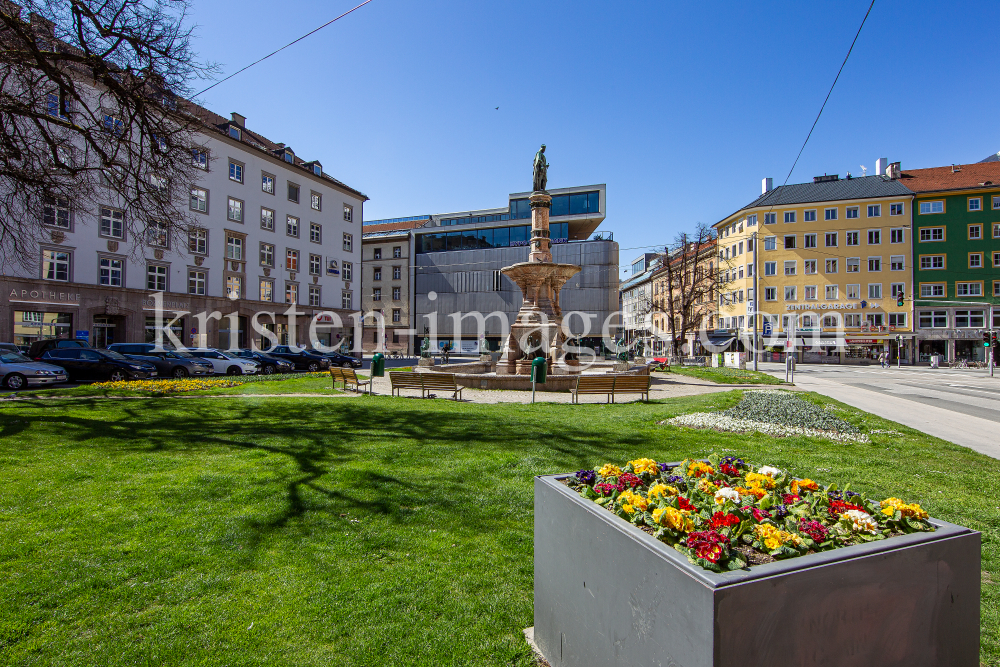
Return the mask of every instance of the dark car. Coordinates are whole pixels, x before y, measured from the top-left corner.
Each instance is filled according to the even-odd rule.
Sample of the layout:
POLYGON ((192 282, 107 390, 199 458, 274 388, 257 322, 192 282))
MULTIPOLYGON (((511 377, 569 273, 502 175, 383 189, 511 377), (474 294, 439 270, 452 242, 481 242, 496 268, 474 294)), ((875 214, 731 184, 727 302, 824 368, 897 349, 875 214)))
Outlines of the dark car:
POLYGON ((0 343, 0 352, 5 352, 22 353, 21 349, 17 346, 11 343, 0 343))
POLYGON ((237 350, 233 352, 236 356, 257 361, 260 365, 260 373, 264 374, 287 373, 293 371, 295 366, 292 362, 266 353, 247 348, 237 350))
POLYGON ((214 375, 214 368, 210 362, 199 358, 186 351, 165 347, 159 349, 153 344, 148 343, 138 344, 117 343, 109 346, 108 350, 120 353, 128 357, 154 364, 160 376, 171 376, 177 378, 192 376, 214 375))
POLYGON ((63 348, 86 349, 91 348, 88 341, 81 339, 45 339, 43 340, 37 340, 31 343, 26 356, 34 360, 40 360, 44 353, 50 350, 63 348))
POLYGON ((312 351, 301 349, 295 351, 290 347, 286 345, 280 345, 266 351, 267 355, 285 360, 290 362, 294 365, 295 369, 302 370, 307 370, 313 372, 327 369, 331 363, 323 356, 312 351))
POLYGON ((330 366, 335 366, 355 368, 362 368, 362 360, 352 356, 347 355, 334 351, 321 353, 329 362, 330 366))
POLYGON ((145 379, 159 376, 156 368, 150 363, 128 358, 114 351, 75 347, 51 349, 43 354, 41 360, 66 370, 70 380, 78 382, 103 381, 122 381, 128 379, 145 379))

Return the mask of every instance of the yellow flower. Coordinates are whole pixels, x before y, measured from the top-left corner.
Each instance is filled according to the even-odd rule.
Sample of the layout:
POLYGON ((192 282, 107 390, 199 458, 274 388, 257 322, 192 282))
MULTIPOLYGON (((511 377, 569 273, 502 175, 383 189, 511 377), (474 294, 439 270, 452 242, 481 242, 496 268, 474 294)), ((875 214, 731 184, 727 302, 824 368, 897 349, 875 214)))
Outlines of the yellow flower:
POLYGON ((651 486, 648 492, 648 496, 649 500, 654 500, 658 498, 663 498, 675 496, 679 494, 679 490, 675 487, 659 483, 651 486))
POLYGON ((621 475, 621 470, 618 466, 608 463, 607 463, 598 470, 598 474, 604 477, 617 477, 621 475))
POLYGON ((790 485, 790 489, 793 494, 799 494, 800 490, 809 491, 817 491, 819 487, 817 483, 810 479, 807 478, 799 480, 793 480, 790 485))
POLYGON ((648 506, 647 499, 629 489, 623 492, 618 498, 618 502, 620 502, 622 507, 627 513, 632 514, 637 510, 642 511, 646 510, 648 506))
POLYGON ((768 493, 758 485, 753 485, 748 488, 740 487, 736 487, 736 490, 741 496, 746 495, 752 495, 758 499, 758 500, 764 497, 768 493))
POLYGON ((700 479, 697 485, 697 489, 702 492, 708 494, 713 494, 717 491, 719 487, 707 479, 700 479))
POLYGON ((705 474, 711 474, 715 472, 712 466, 701 461, 694 461, 689 464, 688 471, 688 476, 700 477, 705 474))
POLYGON ((769 475, 764 475, 751 472, 746 475, 746 482, 751 487, 761 487, 767 489, 773 489, 775 486, 774 478, 769 475))
POLYGON ((903 516, 920 519, 925 519, 930 518, 928 514, 918 503, 908 504, 898 498, 892 497, 881 501, 882 513, 887 516, 892 517, 897 509, 903 516))
POLYGON ((659 473, 658 463, 651 459, 646 458, 642 458, 628 462, 628 463, 632 466, 635 474, 639 475, 644 473, 648 473, 655 476, 659 473))
POLYGON ((690 532, 694 530, 694 521, 689 510, 679 510, 668 506, 666 507, 654 509, 652 514, 653 518, 656 523, 681 532, 690 532))
POLYGON ((785 544, 790 544, 796 546, 800 546, 802 542, 800 536, 779 529, 771 524, 760 524, 754 527, 754 532, 756 536, 764 545, 769 550, 774 550, 785 544))

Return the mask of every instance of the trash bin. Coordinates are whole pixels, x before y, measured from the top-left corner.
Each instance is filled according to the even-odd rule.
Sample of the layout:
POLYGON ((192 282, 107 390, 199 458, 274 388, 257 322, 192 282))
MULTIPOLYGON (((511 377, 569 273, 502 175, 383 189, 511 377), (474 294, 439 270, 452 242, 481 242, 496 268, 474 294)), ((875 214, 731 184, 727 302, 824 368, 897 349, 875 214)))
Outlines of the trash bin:
POLYGON ((385 359, 383 353, 374 353, 371 364, 371 377, 384 377, 385 365, 385 359))
POLYGON ((532 361, 531 372, 531 377, 533 382, 538 383, 546 383, 547 361, 545 357, 537 357, 532 361))
POLYGON ((940 355, 931 355, 930 360, 930 367, 935 369, 940 367, 940 355))

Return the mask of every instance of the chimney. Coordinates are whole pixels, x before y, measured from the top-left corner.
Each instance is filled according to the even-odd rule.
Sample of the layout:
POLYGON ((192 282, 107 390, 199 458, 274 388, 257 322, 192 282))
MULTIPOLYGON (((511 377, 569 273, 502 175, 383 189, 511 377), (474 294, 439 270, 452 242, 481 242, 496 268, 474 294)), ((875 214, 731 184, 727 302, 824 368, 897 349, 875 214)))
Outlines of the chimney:
POLYGON ((884 158, 879 158, 876 162, 876 175, 880 176, 885 175, 886 170, 888 165, 888 159, 883 157, 884 158))
POLYGON ((899 179, 901 175, 901 162, 895 162, 888 165, 886 171, 890 179, 895 180, 899 179))
POLYGON ((762 189, 762 194, 765 194, 773 189, 773 178, 768 177, 762 179, 761 185, 762 189))
POLYGON ((242 128, 245 128, 245 124, 246 118, 243 116, 235 112, 231 112, 231 122, 236 125, 242 128))

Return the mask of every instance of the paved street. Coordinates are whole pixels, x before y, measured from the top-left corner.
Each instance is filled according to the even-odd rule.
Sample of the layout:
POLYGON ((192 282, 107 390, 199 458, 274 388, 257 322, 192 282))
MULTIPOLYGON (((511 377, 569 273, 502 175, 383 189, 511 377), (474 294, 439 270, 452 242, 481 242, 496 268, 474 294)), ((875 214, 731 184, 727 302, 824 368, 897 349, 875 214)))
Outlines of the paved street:
MULTIPOLYGON (((931 369, 927 367, 910 367, 882 369, 876 364, 868 366, 798 365, 795 375, 797 387, 826 395, 848 404, 1000 459, 1000 438, 996 435, 1000 424, 1000 372, 992 379, 988 371, 972 369, 931 369)), ((784 378, 784 364, 761 363, 761 370, 784 378)))

